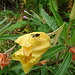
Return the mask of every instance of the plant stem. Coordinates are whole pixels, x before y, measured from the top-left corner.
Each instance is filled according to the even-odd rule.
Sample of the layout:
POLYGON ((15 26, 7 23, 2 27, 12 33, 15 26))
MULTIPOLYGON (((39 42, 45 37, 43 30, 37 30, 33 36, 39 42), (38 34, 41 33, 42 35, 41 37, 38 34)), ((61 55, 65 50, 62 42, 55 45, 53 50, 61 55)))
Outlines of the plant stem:
MULTIPOLYGON (((47 65, 47 66, 51 66, 57 64, 57 62, 52 63, 51 65, 47 65)), ((59 62, 58 60, 58 64, 62 62, 63 60, 62 58, 59 62)))
POLYGON ((56 60, 56 65, 58 65, 58 62, 60 55, 61 52, 59 52, 56 60))
POLYGON ((70 39, 68 37, 69 33, 72 23, 72 22, 71 20, 67 31, 67 39, 70 39))
POLYGON ((17 45, 15 45, 9 49, 5 52, 3 53, 5 54, 13 50, 13 48, 17 45))

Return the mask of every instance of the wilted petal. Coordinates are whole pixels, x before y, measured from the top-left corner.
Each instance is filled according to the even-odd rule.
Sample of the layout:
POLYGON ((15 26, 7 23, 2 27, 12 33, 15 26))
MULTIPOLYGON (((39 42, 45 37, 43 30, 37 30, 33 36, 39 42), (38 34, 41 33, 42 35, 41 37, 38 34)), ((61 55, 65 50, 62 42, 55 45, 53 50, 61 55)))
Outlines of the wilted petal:
POLYGON ((72 60, 75 60, 75 54, 72 55, 72 60))
POLYGON ((23 45, 22 50, 22 54, 21 52, 22 55, 29 56, 31 54, 32 50, 32 46, 28 47, 24 47, 23 45))
POLYGON ((47 63, 47 61, 50 61, 48 60, 42 60, 44 61, 40 61, 40 62, 36 64, 39 65, 43 65, 47 63))
POLYGON ((32 58, 28 63, 27 65, 23 65, 23 67, 22 67, 24 72, 26 73, 24 74, 27 74, 29 70, 30 70, 33 65, 34 65, 40 60, 41 56, 37 58, 32 58))
POLYGON ((39 56, 44 54, 47 50, 49 48, 44 48, 46 49, 42 49, 39 51, 33 51, 32 54, 33 57, 39 57, 39 56))
POLYGON ((24 35, 18 38, 15 42, 22 46, 29 47, 33 45, 33 43, 30 43, 30 39, 31 35, 29 34, 25 34, 27 35, 24 35))
POLYGON ((1 53, 0 53, 0 63, 1 69, 2 71, 5 66, 8 66, 9 62, 10 64, 11 58, 9 57, 6 56, 8 55, 1 53))
POLYGON ((13 54, 11 56, 13 60, 19 61, 19 58, 17 56, 21 54, 22 50, 22 48, 20 49, 13 54))
POLYGON ((27 73, 33 65, 34 65, 39 61, 41 57, 47 50, 50 46, 50 38, 46 33, 42 32, 32 32, 34 33, 26 34, 18 38, 15 42, 22 46, 22 48, 13 54, 12 57, 13 60, 17 60, 21 62, 22 63, 24 72, 27 73))
POLYGON ((72 53, 75 53, 75 47, 73 47, 68 50, 72 53))

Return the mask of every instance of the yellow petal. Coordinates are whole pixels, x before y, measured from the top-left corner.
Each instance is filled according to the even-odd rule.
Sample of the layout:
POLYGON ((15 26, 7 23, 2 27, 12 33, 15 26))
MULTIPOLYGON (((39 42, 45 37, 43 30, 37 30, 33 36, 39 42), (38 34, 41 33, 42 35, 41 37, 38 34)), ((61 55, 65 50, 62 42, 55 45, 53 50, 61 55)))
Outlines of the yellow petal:
POLYGON ((49 48, 44 48, 46 49, 42 49, 38 51, 33 51, 32 56, 35 57, 39 57, 39 56, 44 54, 47 50, 49 48))
POLYGON ((46 39, 41 38, 33 45, 32 50, 33 51, 37 50, 35 51, 39 50, 38 51, 45 48, 49 48, 50 46, 49 40, 48 42, 46 39))
POLYGON ((19 61, 19 58, 17 56, 18 54, 19 56, 22 51, 22 47, 21 49, 17 51, 13 54, 11 56, 13 60, 15 60, 19 61))
POLYGON ((21 45, 22 47, 22 48, 13 54, 12 57, 14 60, 17 60, 21 62, 22 63, 24 72, 27 73, 33 65, 34 65, 39 61, 41 57, 47 50, 50 46, 50 38, 46 33, 42 32, 32 32, 34 33, 26 34, 18 38, 15 42, 21 45), (40 35, 35 35, 38 34, 40 35))
POLYGON ((28 47, 32 46, 35 42, 35 38, 32 37, 31 34, 40 34, 40 38, 42 38, 47 39, 50 43, 50 38, 49 37, 46 33, 42 32, 32 32, 34 33, 26 34, 18 38, 15 42, 21 45, 22 46, 28 47))
POLYGON ((22 53, 20 54, 27 56, 29 56, 31 54, 32 50, 32 46, 28 47, 23 46, 22 49, 22 53))
POLYGON ((50 43, 50 38, 46 33, 42 32, 34 32, 30 34, 40 34, 40 38, 42 38, 47 39, 50 43))
POLYGON ((40 60, 41 56, 37 58, 32 58, 28 63, 27 65, 23 65, 23 67, 22 68, 25 73, 26 74, 27 74, 29 70, 30 70, 33 65, 34 65, 40 60))
POLYGON ((38 42, 34 44, 32 48, 32 56, 37 57, 38 57, 46 52, 47 50, 50 46, 49 40, 48 42, 46 39, 40 38, 40 40, 36 41, 38 42))
POLYGON ((29 47, 33 45, 34 44, 29 42, 31 41, 29 41, 31 36, 30 34, 26 34, 18 38, 15 42, 22 46, 29 47))
POLYGON ((31 60, 29 59, 33 58, 31 55, 31 53, 28 57, 24 55, 22 55, 22 48, 13 54, 11 56, 13 60, 19 61, 23 64, 21 65, 25 65, 31 60))

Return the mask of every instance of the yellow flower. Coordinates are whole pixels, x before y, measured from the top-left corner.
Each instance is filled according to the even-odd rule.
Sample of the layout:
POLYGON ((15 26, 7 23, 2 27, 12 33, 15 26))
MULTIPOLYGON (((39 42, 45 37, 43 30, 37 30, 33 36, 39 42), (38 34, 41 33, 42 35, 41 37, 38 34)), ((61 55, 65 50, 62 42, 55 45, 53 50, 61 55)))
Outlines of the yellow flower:
POLYGON ((29 73, 28 72, 32 66, 36 64, 40 59, 41 57, 47 50, 50 46, 50 38, 46 33, 42 32, 32 32, 34 33, 26 34, 18 38, 15 42, 22 46, 22 48, 13 54, 11 55, 13 56, 11 56, 13 60, 16 60, 21 62, 23 66, 23 69, 25 73, 29 73))

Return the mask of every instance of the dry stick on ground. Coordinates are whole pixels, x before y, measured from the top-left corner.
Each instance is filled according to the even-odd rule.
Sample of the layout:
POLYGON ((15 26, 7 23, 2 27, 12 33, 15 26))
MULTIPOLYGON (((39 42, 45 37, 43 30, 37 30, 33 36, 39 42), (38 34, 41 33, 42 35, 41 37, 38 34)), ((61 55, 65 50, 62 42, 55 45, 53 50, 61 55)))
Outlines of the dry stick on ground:
POLYGON ((69 33, 72 23, 72 21, 70 21, 69 27, 67 31, 67 39, 70 39, 68 37, 69 33))
POLYGON ((5 52, 3 53, 5 54, 13 50, 13 48, 17 45, 15 45, 9 49, 5 52))

